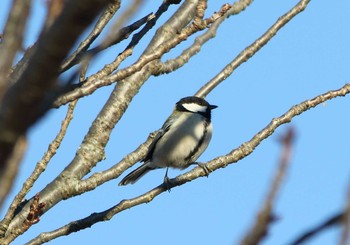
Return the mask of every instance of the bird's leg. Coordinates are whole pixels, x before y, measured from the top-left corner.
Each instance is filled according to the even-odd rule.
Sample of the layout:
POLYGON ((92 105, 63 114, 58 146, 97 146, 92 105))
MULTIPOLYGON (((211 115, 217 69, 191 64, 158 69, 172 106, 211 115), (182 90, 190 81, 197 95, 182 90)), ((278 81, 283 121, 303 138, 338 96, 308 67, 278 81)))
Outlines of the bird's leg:
POLYGON ((163 184, 164 184, 166 188, 170 193, 171 187, 171 182, 169 178, 168 177, 168 169, 167 167, 166 172, 164 178, 163 184))
POLYGON ((167 166, 166 171, 164 178, 164 182, 169 182, 168 173, 168 168, 167 166))
POLYGON ((199 166, 200 167, 204 170, 206 177, 208 177, 211 171, 210 170, 205 164, 199 162, 195 162, 190 165, 194 165, 194 164, 199 166))

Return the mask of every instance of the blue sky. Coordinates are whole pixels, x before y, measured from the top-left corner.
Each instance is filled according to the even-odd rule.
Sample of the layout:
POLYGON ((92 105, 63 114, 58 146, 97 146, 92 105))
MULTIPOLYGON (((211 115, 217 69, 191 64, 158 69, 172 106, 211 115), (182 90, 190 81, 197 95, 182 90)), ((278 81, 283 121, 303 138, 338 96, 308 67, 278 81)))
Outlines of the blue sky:
MULTIPOLYGON (((350 35, 349 27, 350 19, 350 1, 340 0, 331 4, 327 1, 311 1, 307 9, 290 22, 264 47, 252 58, 241 66, 206 98, 209 102, 220 107, 212 113, 214 132, 211 144, 199 160, 204 162, 225 154, 251 138, 269 123, 272 118, 280 116, 292 106, 327 91, 340 88, 349 81, 350 35)), ((281 127, 249 156, 235 164, 210 174, 209 178, 201 178, 159 196, 149 204, 136 207, 119 214, 110 221, 97 224, 90 229, 54 240, 48 244, 141 244, 237 244, 252 224, 261 205, 278 162, 280 150, 277 137, 287 129, 288 125, 281 127)), ((293 119, 291 124, 297 133, 291 165, 274 210, 279 220, 273 224, 264 244, 285 244, 307 229, 324 220, 344 207, 349 184, 350 141, 349 136, 349 97, 329 101, 293 119)), ((242 14, 228 18, 218 31, 216 38, 207 43, 199 54, 194 57, 182 68, 168 75, 151 77, 132 102, 128 111, 114 130, 106 150, 106 159, 93 170, 100 171, 110 167, 145 140, 149 133, 159 128, 172 110, 175 102, 181 98, 195 93, 203 84, 214 76, 243 49, 264 33, 277 19, 298 2, 269 0, 254 2, 242 14)), ((54 230, 72 220, 83 218, 93 212, 106 210, 123 199, 137 196, 161 183, 165 170, 157 170, 147 175, 134 185, 118 187, 119 179, 111 181, 91 192, 61 203, 44 215, 41 221, 12 244, 22 244, 44 231, 54 230)), ((38 192, 62 170, 73 157, 86 132, 113 88, 109 85, 89 97, 79 101, 72 122, 62 146, 43 175, 30 192, 30 197, 38 192)), ((16 193, 57 132, 66 111, 66 106, 50 111, 29 133, 30 145, 12 194, 16 193)), ((26 45, 32 44, 38 35, 44 15, 45 1, 36 0, 27 31, 26 45)), ((337 244, 342 230, 333 227, 307 244, 337 244)), ((91 74, 109 61, 128 44, 124 42, 100 55, 90 70, 91 74)), ((2 30, 7 15, 10 1, 3 0, 0 9, 0 26, 2 30)), ((156 11, 157 5, 150 1, 134 19, 156 11)), ((190 38, 172 53, 166 55, 165 59, 174 57, 194 41, 190 38)), ((142 52, 156 29, 153 29, 136 49, 135 54, 142 52)), ((218 10, 224 1, 209 1, 209 13, 218 10)), ((162 24, 177 7, 173 5, 167 14, 160 19, 162 24)), ((171 169, 169 176, 174 177, 182 172, 171 169)))

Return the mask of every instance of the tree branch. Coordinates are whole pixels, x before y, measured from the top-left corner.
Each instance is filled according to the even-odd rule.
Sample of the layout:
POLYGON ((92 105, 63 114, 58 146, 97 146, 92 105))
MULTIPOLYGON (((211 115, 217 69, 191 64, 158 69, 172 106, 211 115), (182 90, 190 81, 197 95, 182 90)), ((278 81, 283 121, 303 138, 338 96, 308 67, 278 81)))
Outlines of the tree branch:
POLYGON ((1 100, 8 87, 10 84, 8 78, 10 74, 10 69, 14 60, 16 53, 22 48, 22 44, 25 27, 27 23, 27 19, 31 8, 32 0, 14 0, 10 12, 6 25, 4 29, 3 41, 1 42, 0 53, 0 98, 1 100))
MULTIPOLYGON (((12 153, 11 158, 8 159, 7 165, 4 172, 0 172, 0 208, 2 207, 3 202, 10 191, 12 187, 19 168, 21 162, 23 158, 25 152, 27 148, 27 141, 25 137, 21 137, 16 143, 13 150, 13 155, 12 153)), ((1 224, 0 226, 0 238, 1 236, 1 224)))
POLYGON ((297 4, 289 11, 284 15, 279 18, 276 23, 269 28, 263 35, 246 48, 231 62, 213 78, 207 83, 202 87, 200 89, 195 95, 199 97, 205 97, 212 90, 222 82, 229 76, 232 74, 235 69, 245 62, 257 52, 275 36, 280 29, 286 24, 294 17, 305 9, 310 1, 311 0, 302 0, 297 4))
POLYGON ((104 171, 95 173, 88 178, 81 180, 74 190, 76 191, 75 196, 80 194, 94 189, 98 186, 110 180, 118 178, 123 172, 135 164, 143 159, 147 153, 149 147, 158 131, 154 131, 156 132, 151 133, 145 142, 142 144, 135 150, 127 155, 119 162, 112 167, 104 171))

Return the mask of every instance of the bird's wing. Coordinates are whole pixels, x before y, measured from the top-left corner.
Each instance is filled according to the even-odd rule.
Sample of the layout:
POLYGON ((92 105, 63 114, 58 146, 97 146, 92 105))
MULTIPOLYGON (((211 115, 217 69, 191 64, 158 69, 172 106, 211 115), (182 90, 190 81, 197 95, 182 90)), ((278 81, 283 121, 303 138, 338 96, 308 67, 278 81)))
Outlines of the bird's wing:
POLYGON ((147 154, 143 160, 142 161, 142 162, 146 162, 149 161, 154 151, 156 144, 163 135, 169 130, 170 126, 172 123, 172 119, 170 118, 169 117, 163 125, 160 131, 157 133, 149 147, 147 154))

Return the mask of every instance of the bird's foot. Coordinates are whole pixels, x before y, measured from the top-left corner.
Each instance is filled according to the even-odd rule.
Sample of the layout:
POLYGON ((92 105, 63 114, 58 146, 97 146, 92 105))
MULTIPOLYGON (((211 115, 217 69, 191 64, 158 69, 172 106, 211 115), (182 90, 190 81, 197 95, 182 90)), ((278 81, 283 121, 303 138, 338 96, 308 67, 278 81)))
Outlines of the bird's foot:
POLYGON ((164 179, 163 184, 165 188, 168 192, 170 192, 173 185, 173 184, 171 180, 172 179, 169 179, 167 175, 164 177, 164 179))
POLYGON ((204 170, 206 177, 208 177, 211 171, 210 170, 205 164, 197 162, 193 163, 196 164, 204 170))

